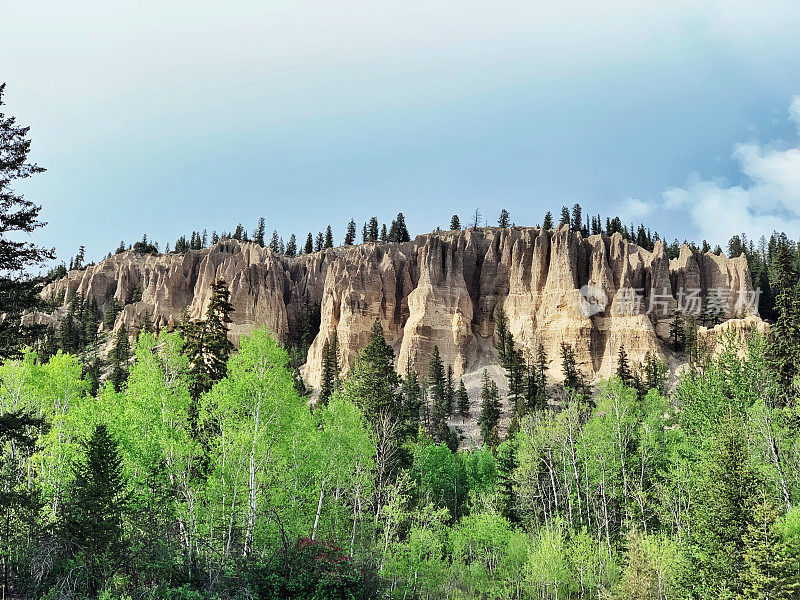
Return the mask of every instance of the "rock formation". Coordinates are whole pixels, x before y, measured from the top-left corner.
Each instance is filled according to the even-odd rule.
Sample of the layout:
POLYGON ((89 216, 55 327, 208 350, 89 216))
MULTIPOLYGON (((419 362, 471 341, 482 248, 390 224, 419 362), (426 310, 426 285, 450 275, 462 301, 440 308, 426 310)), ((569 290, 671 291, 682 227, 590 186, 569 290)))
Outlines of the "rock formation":
POLYGON ((406 243, 372 243, 334 248, 290 259, 254 244, 227 239, 208 249, 177 254, 148 255, 127 251, 80 271, 76 270, 45 288, 44 297, 69 299, 74 292, 96 300, 104 312, 114 298, 124 307, 113 327, 137 331, 147 311, 157 328, 173 328, 184 318, 203 318, 213 281, 223 279, 229 284, 234 308, 232 334, 234 341, 253 328, 265 326, 283 340, 296 339, 302 310, 319 310, 320 328, 309 350, 303 373, 310 386, 319 386, 322 345, 335 329, 339 339, 340 361, 346 371, 367 340, 374 319, 379 319, 396 354, 401 373, 409 359, 424 375, 435 344, 458 376, 497 362, 493 342, 498 303, 503 305, 509 328, 518 344, 533 353, 541 344, 549 358, 550 376, 560 379, 560 343, 573 345, 580 366, 588 378, 611 376, 622 345, 633 361, 641 360, 648 351, 664 357, 673 310, 692 311, 713 302, 723 319, 756 315, 749 271, 744 257, 729 259, 683 246, 679 257, 670 261, 660 241, 651 253, 615 235, 596 235, 586 238, 564 226, 548 231, 531 228, 488 228, 426 234, 406 243))

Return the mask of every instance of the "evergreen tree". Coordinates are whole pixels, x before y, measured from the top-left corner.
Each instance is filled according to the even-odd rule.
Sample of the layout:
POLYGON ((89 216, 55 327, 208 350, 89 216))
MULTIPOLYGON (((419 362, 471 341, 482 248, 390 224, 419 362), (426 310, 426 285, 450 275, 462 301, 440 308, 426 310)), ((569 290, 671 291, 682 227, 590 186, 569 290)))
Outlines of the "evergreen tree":
POLYGON ((627 353, 624 348, 624 346, 620 346, 618 357, 618 362, 616 372, 617 377, 627 386, 631 385, 633 381, 633 376, 627 353))
POLYGON ((265 218, 262 216, 259 220, 258 225, 253 235, 254 242, 262 247, 265 246, 265 232, 266 234, 265 225, 265 218))
POLYGON ((204 326, 204 354, 205 372, 212 383, 218 381, 226 375, 228 360, 234 348, 228 337, 229 326, 232 322, 231 313, 235 311, 230 301, 230 294, 225 280, 220 280, 211 285, 212 289, 211 299, 208 306, 204 326))
POLYGON ((446 371, 445 398, 445 412, 448 417, 452 416, 455 402, 455 389, 453 379, 453 369, 452 365, 448 365, 446 371))
POLYGON ((495 347, 497 350, 500 363, 503 368, 507 367, 508 360, 507 353, 509 333, 507 327, 507 320, 502 303, 498 303, 495 312, 495 347))
POLYGON ((500 403, 498 389, 494 381, 489 377, 488 370, 484 369, 482 381, 481 402, 481 412, 478 420, 484 444, 491 447, 496 447, 499 443, 499 438, 498 427, 500 416, 500 403))
POLYGON ((348 224, 346 234, 344 240, 344 245, 349 246, 353 245, 355 243, 356 233, 356 223, 352 218, 348 224))
POLYGON ((226 375, 228 360, 233 350, 233 345, 228 338, 229 325, 232 321, 231 314, 234 310, 230 300, 230 294, 224 279, 211 284, 211 296, 206 313, 206 320, 182 323, 181 330, 185 341, 184 352, 189 359, 191 376, 190 393, 193 401, 192 408, 192 420, 196 419, 197 401, 201 394, 211 389, 212 385, 226 375))
POLYGON ((542 225, 542 229, 546 230, 550 230, 553 229, 553 221, 552 214, 549 210, 545 215, 544 220, 542 225))
POLYGON ((419 427, 420 419, 420 413, 422 406, 422 391, 417 374, 410 359, 406 364, 406 369, 405 376, 402 381, 403 411, 403 421, 406 431, 406 435, 415 435, 419 427))
POLYGON ((378 241, 379 237, 379 224, 377 218, 373 216, 369 222, 367 233, 367 241, 373 242, 378 241))
POLYGON ((459 383, 459 387, 456 393, 457 401, 458 413, 463 417, 469 416, 470 409, 469 402, 469 397, 462 378, 459 383))
POLYGON ((271 238, 269 245, 269 248, 272 252, 277 254, 280 253, 280 241, 279 236, 276 230, 273 230, 271 238))
POLYGON ((460 221, 458 215, 454 214, 451 219, 450 226, 450 230, 456 231, 461 230, 461 226, 460 221))
POLYGON ((445 422, 447 415, 447 388, 446 371, 437 346, 434 346, 429 369, 428 378, 432 408, 431 409, 431 429, 434 437, 440 441, 445 441, 440 435, 446 426, 445 422))
POLYGON ((766 351, 767 363, 780 388, 780 395, 777 401, 780 406, 796 401, 797 391, 795 385, 796 379, 800 373, 800 294, 797 287, 797 276, 794 266, 794 259, 788 247, 782 244, 777 251, 775 261, 777 298, 775 307, 778 319, 770 329, 766 351))
POLYGON ((362 242, 365 243, 369 241, 369 235, 367 225, 367 223, 364 223, 362 231, 362 242))
POLYGON ((54 251, 39 247, 20 238, 46 225, 37 219, 41 208, 14 191, 14 182, 42 172, 44 168, 28 161, 31 142, 27 137, 30 128, 17 125, 15 117, 2 113, 4 84, 0 84, 0 313, 3 317, 0 321, 0 357, 18 356, 21 350, 44 331, 42 326, 22 325, 22 314, 39 306, 41 301, 39 295, 44 282, 42 277, 31 278, 27 274, 30 269, 41 266, 47 260, 54 258, 54 251))
POLYGON ((352 372, 344 384, 345 395, 361 408, 368 421, 375 427, 379 426, 381 419, 387 416, 396 422, 400 419, 402 410, 402 396, 399 389, 401 381, 394 368, 394 351, 386 342, 380 321, 376 317, 370 335, 370 341, 359 353, 354 364, 352 372))
POLYGON ((742 540, 744 547, 743 562, 741 574, 743 594, 744 598, 768 598, 772 600, 797 598, 800 591, 800 580, 797 574, 798 557, 791 550, 783 538, 779 523, 779 513, 763 488, 749 502, 749 522, 742 540))
POLYGON ((327 340, 325 340, 322 350, 322 367, 320 392, 317 401, 323 405, 327 405, 334 391, 338 388, 340 371, 338 353, 338 337, 335 329, 327 340))
POLYGON ((128 377, 128 362, 130 358, 130 346, 127 329, 123 323, 118 330, 114 346, 111 353, 112 370, 109 376, 109 380, 116 392, 121 391, 128 377))
POLYGON ((507 229, 510 225, 510 217, 508 212, 506 209, 502 209, 498 221, 498 226, 503 229, 507 229))
POLYGON ((322 232, 318 232, 318 233, 315 240, 314 250, 317 252, 321 251, 324 247, 324 236, 322 232))
POLYGON ((676 351, 682 351, 685 345, 685 323, 681 311, 677 310, 673 312, 673 318, 670 324, 670 328, 669 333, 673 348, 676 351))
POLYGON ((388 234, 386 224, 384 223, 381 228, 380 239, 381 242, 386 243, 388 240, 388 234))
POLYGON ((517 456, 517 444, 513 437, 500 444, 497 450, 498 489, 499 495, 500 511, 502 515, 512 523, 518 523, 520 520, 518 512, 516 509, 516 494, 514 490, 514 473, 520 465, 517 456))
POLYGON ((123 538, 123 518, 127 507, 126 486, 123 471, 123 460, 117 443, 103 423, 95 426, 92 435, 86 443, 83 459, 74 466, 74 479, 63 521, 64 533, 83 568, 79 570, 78 576, 83 578, 87 597, 94 598, 118 569, 122 567, 127 553, 123 538))
POLYGON ((572 213, 572 228, 576 231, 581 231, 583 223, 582 222, 582 210, 580 205, 577 203, 573 206, 572 213))
POLYGON ((304 254, 310 254, 314 252, 313 243, 313 237, 311 233, 309 232, 307 236, 304 248, 304 254))
POLYGON ((324 248, 332 248, 334 247, 332 230, 329 224, 326 229, 325 237, 324 248))
POLYGON ((569 345, 562 342, 561 347, 562 369, 564 377, 564 389, 585 396, 587 395, 587 385, 577 366, 574 349, 569 345))
POLYGON ((290 257, 295 257, 297 254, 297 243, 295 234, 291 234, 288 242, 285 249, 285 254, 290 257))
POLYGON ((571 221, 570 210, 564 205, 561 210, 561 216, 560 220, 559 225, 570 225, 571 221))
POLYGON ((744 428, 739 419, 729 412, 726 418, 718 425, 713 448, 704 467, 697 494, 693 503, 688 531, 689 537, 683 554, 679 580, 688 598, 734 598, 743 597, 790 598, 788 594, 745 596, 746 588, 757 590, 769 589, 775 592, 786 588, 780 543, 771 541, 775 515, 770 508, 758 505, 762 483, 751 463, 744 428), (769 551, 774 552, 774 556, 764 556, 769 551))
POLYGON ((394 235, 390 236, 390 241, 402 243, 409 242, 410 240, 410 234, 406 225, 404 216, 402 212, 399 212, 395 221, 395 230, 394 235))

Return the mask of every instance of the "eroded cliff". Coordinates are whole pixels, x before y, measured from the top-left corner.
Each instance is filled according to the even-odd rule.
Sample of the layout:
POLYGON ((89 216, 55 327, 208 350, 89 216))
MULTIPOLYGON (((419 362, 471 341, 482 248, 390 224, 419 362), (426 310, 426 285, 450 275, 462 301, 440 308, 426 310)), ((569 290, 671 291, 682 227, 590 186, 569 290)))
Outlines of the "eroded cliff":
POLYGON ((114 326, 115 331, 124 323, 134 333, 148 312, 157 328, 174 328, 184 317, 203 318, 213 281, 223 279, 229 284, 234 307, 232 335, 235 340, 255 327, 266 326, 281 339, 296 339, 303 310, 319 310, 320 328, 309 350, 303 373, 310 386, 319 386, 322 345, 335 329, 339 337, 341 363, 346 371, 367 340, 375 318, 381 321, 388 341, 396 351, 398 370, 404 370, 409 359, 420 372, 425 373, 435 344, 458 376, 497 362, 493 342, 498 303, 502 303, 509 327, 519 345, 534 353, 541 343, 549 359, 550 376, 560 378, 560 346, 563 341, 574 346, 580 367, 589 378, 611 376, 621 346, 635 362, 649 351, 664 356, 673 310, 705 310, 712 301, 723 319, 757 314, 746 259, 702 254, 684 245, 678 258, 669 260, 660 242, 651 253, 622 239, 621 235, 584 237, 564 226, 550 231, 518 227, 509 229, 489 228, 430 233, 401 244, 372 243, 334 248, 293 258, 278 255, 255 244, 226 240, 208 249, 179 254, 145 255, 127 251, 48 285, 43 295, 68 300, 73 292, 96 300, 104 312, 114 298, 124 307, 114 326))

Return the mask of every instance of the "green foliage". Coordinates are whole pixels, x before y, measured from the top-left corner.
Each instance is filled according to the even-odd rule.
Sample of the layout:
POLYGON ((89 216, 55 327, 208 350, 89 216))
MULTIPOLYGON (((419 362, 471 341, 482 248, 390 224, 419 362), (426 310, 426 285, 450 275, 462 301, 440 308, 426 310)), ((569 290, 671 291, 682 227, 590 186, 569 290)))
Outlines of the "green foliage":
MULTIPOLYGON (((104 424, 97 424, 85 445, 85 458, 74 464, 74 480, 68 492, 68 498, 63 517, 63 531, 69 548, 82 571, 78 585, 90 597, 94 597, 122 564, 124 555, 123 536, 123 522, 127 501, 122 457, 117 442, 104 424)), ((65 572, 61 577, 70 577, 65 572)))
POLYGON ((484 370, 482 382, 481 401, 481 412, 478 421, 481 430, 481 434, 484 444, 494 447, 500 443, 498 429, 500 415, 500 403, 498 389, 496 384, 489 376, 487 370, 484 370))

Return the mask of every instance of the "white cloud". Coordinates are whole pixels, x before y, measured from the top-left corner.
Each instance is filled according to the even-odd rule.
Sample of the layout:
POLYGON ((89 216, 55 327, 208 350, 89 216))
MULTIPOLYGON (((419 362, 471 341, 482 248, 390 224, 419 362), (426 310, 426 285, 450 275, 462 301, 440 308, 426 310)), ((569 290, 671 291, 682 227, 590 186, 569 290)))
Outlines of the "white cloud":
MULTIPOLYGON (((672 188, 663 193, 663 203, 665 209, 686 211, 704 239, 722 244, 734 234, 745 232, 752 237, 768 234, 774 230, 784 231, 793 238, 800 237, 800 147, 781 148, 774 144, 742 143, 735 146, 732 155, 739 165, 740 171, 749 181, 742 185, 732 185, 721 179, 704 180, 694 173, 684 187, 672 188)), ((794 96, 789 107, 789 117, 800 126, 800 96, 794 96)))
POLYGON ((624 201, 618 209, 617 212, 625 223, 626 222, 634 220, 639 221, 651 215, 655 207, 654 203, 650 201, 645 201, 635 198, 629 198, 624 201))

